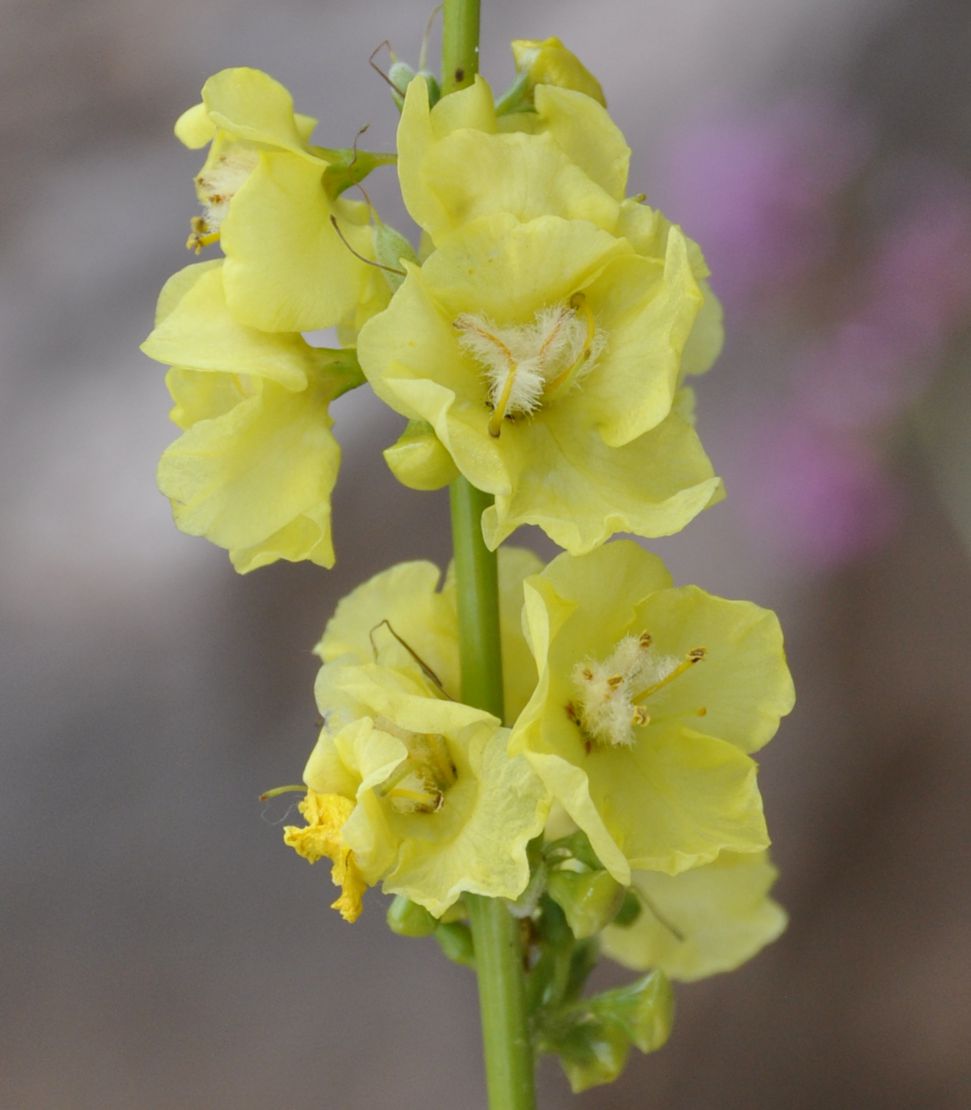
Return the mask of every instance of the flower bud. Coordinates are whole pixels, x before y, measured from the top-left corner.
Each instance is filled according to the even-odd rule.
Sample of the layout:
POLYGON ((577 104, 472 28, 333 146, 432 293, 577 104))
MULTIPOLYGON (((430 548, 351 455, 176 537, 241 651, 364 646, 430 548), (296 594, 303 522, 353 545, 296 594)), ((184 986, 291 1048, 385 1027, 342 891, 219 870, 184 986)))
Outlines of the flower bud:
POLYGON ((568 50, 558 38, 551 37, 544 40, 514 40, 511 45, 517 72, 526 76, 527 86, 530 90, 536 85, 547 84, 578 91, 596 100, 606 107, 606 101, 600 84, 572 52, 568 50))

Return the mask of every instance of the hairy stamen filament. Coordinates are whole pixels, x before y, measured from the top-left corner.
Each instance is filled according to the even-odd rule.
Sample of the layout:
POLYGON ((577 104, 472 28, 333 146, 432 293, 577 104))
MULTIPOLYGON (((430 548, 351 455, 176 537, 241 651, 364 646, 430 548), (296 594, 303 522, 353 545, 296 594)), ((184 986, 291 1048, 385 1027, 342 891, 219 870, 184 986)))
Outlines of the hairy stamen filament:
POLYGON ((494 439, 500 435, 501 427, 512 392, 518 365, 509 347, 497 336, 484 327, 473 318, 466 314, 455 319, 453 326, 460 331, 474 333, 494 346, 507 364, 507 372, 502 389, 495 402, 488 426, 489 433, 494 439))
POLYGON ((632 698, 632 702, 636 703, 646 699, 676 679, 705 657, 706 648, 693 648, 688 654, 674 669, 662 678, 637 694, 632 698))
POLYGON ((579 313, 582 317, 585 329, 585 336, 581 350, 574 362, 563 370, 548 382, 545 393, 549 394, 554 392, 564 384, 570 381, 574 375, 588 360, 592 352, 596 335, 596 322, 584 294, 578 291, 570 299, 571 316, 579 313))

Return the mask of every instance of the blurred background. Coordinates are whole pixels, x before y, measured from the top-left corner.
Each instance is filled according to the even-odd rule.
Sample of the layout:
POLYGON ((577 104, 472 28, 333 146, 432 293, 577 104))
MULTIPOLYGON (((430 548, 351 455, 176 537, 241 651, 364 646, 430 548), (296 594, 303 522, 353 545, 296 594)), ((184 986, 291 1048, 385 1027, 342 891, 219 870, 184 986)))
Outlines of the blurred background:
MULTIPOLYGON (((177 533, 154 485, 155 460, 172 437, 162 369, 138 354, 163 280, 190 260, 183 250, 199 157, 176 144, 170 128, 210 73, 228 65, 254 64, 284 81, 326 145, 348 145, 365 122, 373 149, 392 144, 395 112, 366 58, 383 38, 414 62, 431 1, 187 0, 2 0, 0 218, 2 761, 0 825, 4 973, 0 1102, 4 1107, 484 1107, 472 976, 444 961, 433 943, 391 937, 377 892, 354 928, 326 908, 333 895, 324 865, 312 871, 280 842, 288 803, 258 804, 262 789, 298 778, 316 733, 311 647, 341 594, 395 559, 448 559, 446 498, 397 488, 378 455, 400 423, 361 390, 336 404, 337 432, 346 450, 335 505, 336 570, 280 565, 238 578, 221 551, 177 533)), ((482 66, 496 87, 511 80, 510 38, 560 35, 598 76, 635 153, 631 182, 704 245, 729 321, 727 351, 699 390, 700 430, 731 495, 676 539, 656 544, 678 578, 779 610, 801 701, 763 757, 762 781, 790 931, 740 972, 681 987, 672 1042, 653 1058, 633 1056, 622 1081, 574 1100, 553 1062, 541 1065, 542 1106, 567 1108, 964 1107, 971 1104, 968 1052, 971 994, 968 798, 971 794, 968 553, 971 542, 971 101, 967 78, 971 19, 963 0, 699 0, 687 3, 484 0, 482 66)), ((394 192, 388 173, 376 201, 394 192)))

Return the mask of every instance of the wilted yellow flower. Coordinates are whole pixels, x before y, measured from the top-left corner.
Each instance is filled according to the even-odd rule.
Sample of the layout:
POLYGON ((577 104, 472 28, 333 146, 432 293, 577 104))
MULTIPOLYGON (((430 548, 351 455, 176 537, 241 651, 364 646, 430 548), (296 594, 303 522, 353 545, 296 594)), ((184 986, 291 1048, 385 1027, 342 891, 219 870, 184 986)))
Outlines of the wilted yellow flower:
POLYGON ((321 670, 316 695, 326 723, 303 776, 311 792, 340 795, 354 806, 340 830, 340 850, 352 853, 354 864, 369 886, 381 882, 385 891, 405 896, 439 917, 466 892, 515 899, 530 879, 525 845, 542 830, 548 806, 546 791, 524 758, 507 755, 508 733, 491 715, 449 699, 426 677, 373 664, 330 663, 321 670))
POLYGON ((297 806, 308 824, 304 827, 290 826, 284 827, 284 842, 312 864, 325 857, 333 861, 332 882, 341 888, 341 894, 331 907, 338 910, 342 917, 352 924, 362 912, 362 897, 367 885, 354 861, 352 852, 343 845, 341 834, 344 825, 353 810, 353 803, 339 795, 308 792, 297 806))
POLYGON ((681 357, 702 299, 691 265, 688 245, 676 227, 668 230, 663 258, 645 258, 629 243, 583 221, 547 216, 524 222, 506 213, 481 218, 449 236, 420 268, 406 264, 407 276, 386 310, 371 320, 360 333, 358 352, 363 369, 378 396, 410 419, 428 423, 458 469, 475 487, 495 495, 495 505, 482 518, 486 541, 494 548, 520 524, 537 524, 559 545, 575 553, 586 552, 619 530, 652 537, 676 532, 721 494, 721 488, 691 423, 673 403, 682 379, 681 357))
POLYGON ((245 572, 280 559, 333 566, 330 498, 337 476, 340 450, 330 430, 329 402, 361 376, 346 353, 311 348, 299 334, 264 333, 241 323, 227 309, 221 261, 191 265, 171 278, 160 295, 155 329, 141 347, 148 356, 172 366, 166 380, 175 403, 171 416, 184 434, 163 453, 158 472, 159 489, 171 500, 176 525, 188 534, 201 535, 227 550, 236 569, 245 572))
POLYGON ((373 260, 374 249, 367 205, 337 196, 344 181, 331 173, 328 152, 308 142, 316 121, 294 113, 290 92, 266 74, 248 67, 221 70, 204 84, 202 103, 186 111, 176 124, 176 135, 191 149, 211 144, 206 161, 196 178, 196 189, 205 214, 195 219, 189 245, 197 249, 218 238, 226 257, 225 282, 227 301, 233 314, 250 325, 267 331, 306 331, 345 322, 354 328, 386 302, 389 292, 380 271, 355 256, 348 244, 359 254, 373 260), (332 224, 337 219, 346 244, 332 224))
POLYGON ((776 616, 750 603, 716 598, 694 587, 674 588, 662 562, 631 541, 618 541, 578 559, 563 554, 525 585, 524 628, 540 673, 536 692, 514 727, 511 750, 524 752, 568 815, 586 833, 599 860, 620 883, 630 883, 632 870, 661 871, 672 875, 711 862, 723 852, 760 852, 768 842, 751 753, 769 740, 794 701, 776 616))
POLYGON ((779 936, 787 924, 785 911, 767 895, 778 874, 765 853, 739 854, 725 851, 709 864, 672 876, 654 872, 636 871, 633 875, 633 888, 642 906, 636 921, 624 927, 612 925, 601 934, 605 954, 636 971, 659 967, 670 979, 695 980, 738 967, 779 936))

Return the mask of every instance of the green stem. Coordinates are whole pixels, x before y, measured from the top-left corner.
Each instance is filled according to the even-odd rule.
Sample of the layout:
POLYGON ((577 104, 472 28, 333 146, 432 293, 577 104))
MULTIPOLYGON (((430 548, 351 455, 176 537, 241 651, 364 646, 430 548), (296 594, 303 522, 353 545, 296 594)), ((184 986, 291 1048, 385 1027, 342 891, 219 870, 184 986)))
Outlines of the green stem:
POLYGON ((478 72, 479 31, 480 17, 480 0, 445 0, 443 15, 442 48, 442 91, 444 95, 470 85, 478 72))
MULTIPOLYGON (((522 948, 518 925, 502 900, 467 894, 463 900, 468 910, 476 962, 490 1110, 532 1110, 535 1106, 532 1047, 527 1013, 522 948)), ((481 513, 492 500, 460 477, 451 486, 452 525, 458 598, 463 701, 489 711, 501 718, 503 702, 498 603, 497 558, 486 548, 481 532, 481 513)))
POLYGON ((463 702, 486 710, 502 720, 504 716, 499 621, 497 555, 486 547, 481 532, 481 514, 493 500, 460 477, 452 484, 450 492, 453 544, 457 583, 462 684, 461 693, 463 702))

